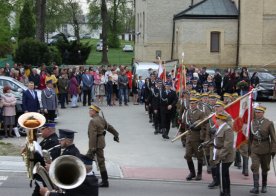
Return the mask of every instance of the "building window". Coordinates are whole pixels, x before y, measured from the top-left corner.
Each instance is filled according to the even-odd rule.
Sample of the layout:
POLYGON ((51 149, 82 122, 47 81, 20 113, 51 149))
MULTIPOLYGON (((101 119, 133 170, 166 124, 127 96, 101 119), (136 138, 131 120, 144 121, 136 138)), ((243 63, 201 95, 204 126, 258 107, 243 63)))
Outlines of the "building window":
POLYGON ((220 52, 220 32, 211 32, 210 52, 220 52))

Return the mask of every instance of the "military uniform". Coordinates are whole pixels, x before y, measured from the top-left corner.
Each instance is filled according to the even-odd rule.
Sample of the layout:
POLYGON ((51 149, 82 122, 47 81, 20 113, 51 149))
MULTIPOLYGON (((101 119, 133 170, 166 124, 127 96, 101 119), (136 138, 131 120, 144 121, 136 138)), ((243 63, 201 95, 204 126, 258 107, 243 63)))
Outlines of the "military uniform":
POLYGON ((63 152, 62 151, 62 155, 70 155, 78 157, 80 156, 80 153, 77 147, 73 144, 65 148, 63 152))
MULTIPOLYGON (((189 109, 187 110, 184 115, 182 121, 185 125, 185 130, 190 130, 186 136, 186 151, 185 158, 187 162, 190 172, 186 179, 188 180, 192 180, 196 175, 195 176, 195 171, 194 164, 192 158, 194 154, 197 158, 198 162, 198 171, 197 175, 196 180, 201 180, 202 172, 203 161, 203 157, 202 152, 199 152, 198 149, 199 146, 202 141, 200 139, 200 132, 202 127, 200 126, 199 126, 195 128, 194 126, 196 123, 204 119, 204 113, 200 110, 197 108, 193 110, 189 109)), ((190 99, 190 105, 191 103, 192 102, 197 102, 197 99, 193 98, 190 99)))
POLYGON ((40 145, 43 151, 44 150, 49 150, 50 155, 52 159, 53 160, 60 156, 61 152, 61 146, 60 148, 58 137, 56 133, 54 133, 48 137, 43 139, 40 143, 40 145))
POLYGON ((222 176, 222 187, 223 195, 226 196, 230 196, 230 181, 229 168, 232 163, 234 160, 234 155, 235 157, 233 143, 234 145, 234 134, 232 129, 228 124, 226 121, 227 116, 222 114, 216 114, 216 118, 225 121, 218 128, 215 134, 214 142, 213 159, 216 164, 216 176, 217 180, 220 179, 220 175, 222 176), (220 165, 220 163, 222 168, 221 170, 222 174, 220 174, 220 165))
MULTIPOLYGON (((189 106, 189 98, 181 98, 183 99, 179 99, 176 105, 176 110, 178 114, 179 124, 179 133, 181 134, 185 132, 186 131, 185 126, 182 122, 182 120, 184 113, 188 110, 189 106)), ((186 145, 186 137, 185 135, 181 137, 181 141, 184 148, 186 145)))
MULTIPOLYGON (((156 87, 152 88, 151 95, 150 94, 149 100, 151 107, 153 111, 153 121, 155 130, 154 134, 158 134, 161 130, 161 124, 160 107, 160 96, 162 91, 162 87, 159 87, 159 88, 155 86, 156 87)), ((159 81, 159 85, 162 85, 162 81, 159 81)))
MULTIPOLYGON (((56 133, 54 133, 52 134, 46 138, 43 139, 40 143, 40 145, 42 150, 46 150, 49 152, 50 156, 51 159, 53 160, 60 156, 61 152, 61 146, 60 148, 58 137, 56 133)), ((42 179, 38 174, 36 174, 34 175, 35 183, 35 188, 33 194, 32 192, 32 196, 39 196, 40 183, 44 184, 46 187, 46 185, 42 179)), ((37 164, 35 163, 40 162, 42 166, 45 166, 45 162, 44 157, 42 157, 37 151, 34 155, 34 160, 35 160, 34 164, 37 164)), ((56 124, 52 123, 45 123, 42 128, 50 127, 54 128, 56 124)))
MULTIPOLYGON (((173 112, 173 108, 174 108, 176 104, 178 99, 175 91, 171 90, 166 90, 164 89, 161 93, 160 108, 161 120, 162 136, 165 139, 169 139, 168 135, 169 133, 170 127, 170 123, 172 118, 173 112), (170 109, 168 109, 168 107, 170 104, 172 108, 170 109)), ((167 86, 171 84, 166 83, 166 87, 167 86)))
POLYGON ((50 88, 47 88, 42 91, 41 96, 42 106, 44 111, 47 110, 47 113, 44 114, 46 118, 47 122, 54 122, 55 116, 56 118, 56 113, 55 113, 58 106, 58 103, 57 96, 54 89, 50 88))
MULTIPOLYGON (((108 124, 106 120, 102 117, 97 114, 90 121, 88 128, 89 145, 89 149, 86 155, 88 157, 92 159, 94 159, 95 155, 99 166, 99 167, 103 183, 105 183, 106 187, 108 187, 108 177, 105 164, 104 149, 106 144, 105 143, 105 138, 106 130, 111 133, 114 137, 114 141, 120 142, 119 141, 119 133, 114 129, 112 125, 108 124)), ((90 110, 92 109, 98 112, 101 110, 97 107, 98 106, 93 105, 91 107, 90 105, 90 110)))
MULTIPOLYGON (((259 191, 259 169, 261 165, 262 173, 262 192, 266 192, 267 180, 267 174, 270 169, 271 155, 275 155, 276 149, 276 139, 274 126, 273 122, 272 122, 265 118, 259 119, 255 119, 252 121, 251 126, 251 132, 249 142, 249 147, 251 152, 251 156, 252 162, 251 169, 253 173, 254 187, 251 191, 251 193, 258 193, 259 191)), ((257 107, 256 109, 262 110, 262 107, 257 107)))

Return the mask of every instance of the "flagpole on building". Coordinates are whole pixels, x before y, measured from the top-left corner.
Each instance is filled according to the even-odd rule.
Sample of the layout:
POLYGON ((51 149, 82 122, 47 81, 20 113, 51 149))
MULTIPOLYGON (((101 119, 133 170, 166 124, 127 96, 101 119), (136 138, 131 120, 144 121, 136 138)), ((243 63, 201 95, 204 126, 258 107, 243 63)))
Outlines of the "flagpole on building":
MULTIPOLYGON (((242 96, 230 103, 223 108, 225 109, 231 106, 237 102, 250 95, 255 89, 252 89, 251 91, 242 96)), ((215 115, 215 111, 214 113, 212 113, 207 117, 201 121, 197 124, 196 123, 195 128, 202 124, 211 118, 215 115)), ((190 131, 188 130, 183 133, 179 135, 172 140, 170 141, 173 142, 179 139, 183 136, 187 134, 190 131)))

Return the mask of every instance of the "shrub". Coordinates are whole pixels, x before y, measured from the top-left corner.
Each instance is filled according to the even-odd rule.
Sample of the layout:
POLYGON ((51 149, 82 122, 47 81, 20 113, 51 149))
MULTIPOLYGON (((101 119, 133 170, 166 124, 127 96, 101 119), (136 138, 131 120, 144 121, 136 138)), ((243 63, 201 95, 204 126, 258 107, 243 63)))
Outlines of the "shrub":
POLYGON ((13 49, 11 43, 9 42, 0 42, 0 57, 4 57, 8 54, 11 54, 13 49))
POLYGON ((39 65, 43 63, 48 64, 51 62, 51 54, 46 44, 38 41, 31 38, 27 38, 18 43, 20 44, 19 45, 16 51, 15 57, 15 61, 21 63, 26 64, 30 64, 38 66, 39 65))
POLYGON ((89 55, 92 48, 92 46, 87 43, 83 44, 84 43, 77 43, 77 41, 72 42, 68 42, 65 40, 58 40, 57 44, 56 45, 59 51, 62 55, 62 63, 65 64, 78 64, 80 65, 85 64, 86 60, 87 60, 89 55))
POLYGON ((51 62, 55 62, 58 66, 59 65, 62 63, 62 60, 60 52, 57 47, 53 46, 50 46, 49 49, 51 62))

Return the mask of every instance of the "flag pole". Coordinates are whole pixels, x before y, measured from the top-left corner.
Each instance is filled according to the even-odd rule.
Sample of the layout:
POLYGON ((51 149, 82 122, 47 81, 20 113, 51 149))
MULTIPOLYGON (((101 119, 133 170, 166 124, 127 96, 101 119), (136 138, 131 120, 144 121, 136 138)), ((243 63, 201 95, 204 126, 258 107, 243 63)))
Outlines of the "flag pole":
POLYGON ((183 68, 184 56, 184 52, 182 52, 182 56, 180 68, 180 75, 179 88, 180 88, 179 93, 179 99, 181 97, 183 88, 183 74, 182 76, 183 72, 183 68))
MULTIPOLYGON (((248 96, 252 93, 254 89, 251 90, 251 91, 242 96, 230 103, 223 108, 225 109, 231 106, 237 102, 248 96)), ((215 115, 215 111, 214 113, 212 113, 207 117, 198 123, 195 127, 195 128, 202 124, 211 118, 215 115)), ((183 133, 179 135, 172 140, 170 141, 173 142, 174 142, 182 137, 183 136, 185 135, 190 131, 188 130, 183 133)))
MULTIPOLYGON (((186 66, 184 64, 184 52, 182 52, 182 62, 181 75, 183 74, 184 80, 184 88, 186 91, 186 66), (184 65, 184 70, 182 70, 183 68, 184 65)), ((181 79, 181 84, 183 82, 181 79)))

